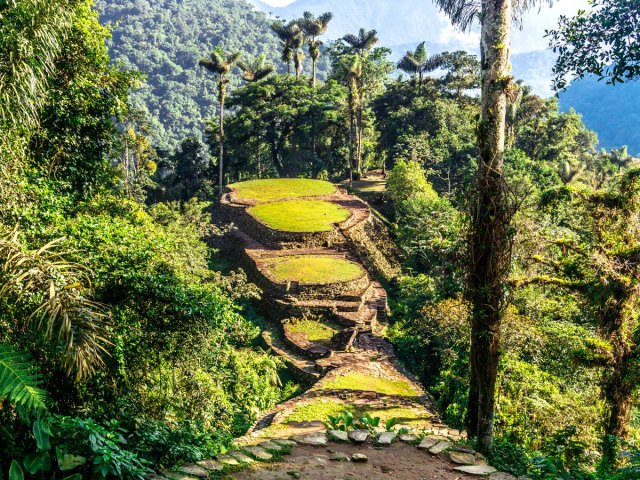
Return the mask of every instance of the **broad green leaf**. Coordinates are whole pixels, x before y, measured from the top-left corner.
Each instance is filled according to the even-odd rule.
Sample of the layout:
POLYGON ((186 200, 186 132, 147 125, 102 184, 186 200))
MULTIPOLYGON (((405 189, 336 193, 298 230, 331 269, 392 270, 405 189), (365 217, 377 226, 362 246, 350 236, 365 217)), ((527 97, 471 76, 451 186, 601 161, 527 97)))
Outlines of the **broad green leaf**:
POLYGON ((24 480, 24 473, 21 467, 17 461, 13 460, 10 467, 9 474, 9 479, 7 480, 24 480))
POLYGON ((42 471, 44 472, 49 471, 51 466, 49 452, 44 451, 42 452, 36 452, 31 454, 24 458, 23 463, 28 472, 33 475, 34 474, 42 471))
POLYGON ((59 468, 63 471, 68 471, 73 469, 79 466, 84 464, 86 461, 86 457, 78 456, 70 454, 65 454, 60 458, 58 458, 59 468))
POLYGON ((50 439, 50 435, 47 426, 43 420, 39 419, 34 422, 33 427, 33 432, 35 437, 38 450, 43 451, 49 450, 51 448, 50 439))

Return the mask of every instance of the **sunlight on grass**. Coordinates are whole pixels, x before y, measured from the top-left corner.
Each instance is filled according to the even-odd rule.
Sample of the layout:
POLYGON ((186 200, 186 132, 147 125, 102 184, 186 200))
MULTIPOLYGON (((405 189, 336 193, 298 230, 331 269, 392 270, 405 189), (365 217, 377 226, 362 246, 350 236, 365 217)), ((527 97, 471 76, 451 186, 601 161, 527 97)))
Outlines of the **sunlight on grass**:
POLYGON ((338 331, 338 328, 330 323, 325 321, 320 321, 305 319, 293 320, 286 326, 291 333, 301 333, 306 335, 307 340, 314 342, 329 342, 338 331))
POLYGON ((281 282, 288 281, 294 281, 313 284, 322 284, 352 281, 362 277, 365 273, 361 266, 345 259, 324 255, 300 255, 274 258, 269 260, 266 265, 276 280, 281 282))
POLYGON ((317 232, 330 231, 334 228, 332 224, 341 223, 350 217, 350 211, 334 203, 318 200, 292 200, 286 201, 262 204, 249 208, 249 212, 257 219, 273 229, 288 232, 317 232))
POLYGON ((321 196, 331 194, 336 191, 336 186, 326 181, 307 179, 294 178, 292 179, 270 179, 254 180, 232 184, 228 187, 235 190, 239 198, 261 202, 300 197, 321 196))
POLYGON ((294 409, 285 419, 285 423, 294 421, 296 422, 313 421, 315 420, 326 421, 329 415, 334 416, 340 415, 343 411, 348 410, 352 412, 356 412, 354 406, 345 404, 337 401, 323 400, 319 400, 319 401, 299 406, 294 409))
POLYGON ((322 388, 329 389, 362 390, 377 392, 384 394, 411 397, 417 396, 417 393, 409 383, 405 381, 384 379, 356 373, 350 373, 344 376, 338 377, 324 384, 322 388))

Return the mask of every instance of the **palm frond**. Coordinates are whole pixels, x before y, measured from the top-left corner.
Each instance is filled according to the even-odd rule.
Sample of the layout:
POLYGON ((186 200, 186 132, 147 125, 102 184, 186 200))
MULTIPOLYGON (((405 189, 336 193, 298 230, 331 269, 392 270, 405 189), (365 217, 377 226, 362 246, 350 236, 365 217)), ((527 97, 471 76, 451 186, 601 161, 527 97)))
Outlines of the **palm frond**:
POLYGON ((25 250, 19 241, 18 232, 14 232, 0 237, 0 300, 4 300, 12 303, 28 313, 25 319, 25 325, 43 336, 45 340, 52 342, 61 350, 59 362, 70 376, 74 372, 77 380, 90 376, 103 364, 102 357, 106 352, 109 318, 101 305, 89 299, 88 295, 91 291, 90 273, 84 266, 65 260, 65 252, 58 252, 62 239, 53 241, 35 251, 25 250))
POLYGON ((480 20, 481 6, 481 2, 478 0, 435 0, 436 5, 449 17, 453 24, 458 26, 463 30, 468 30, 474 22, 480 20))
POLYGON ((34 367, 32 359, 28 353, 20 351, 9 345, 0 344, 0 399, 7 398, 10 403, 18 407, 31 411, 44 410, 48 399, 46 392, 39 387, 41 380, 41 376, 34 372, 34 367))

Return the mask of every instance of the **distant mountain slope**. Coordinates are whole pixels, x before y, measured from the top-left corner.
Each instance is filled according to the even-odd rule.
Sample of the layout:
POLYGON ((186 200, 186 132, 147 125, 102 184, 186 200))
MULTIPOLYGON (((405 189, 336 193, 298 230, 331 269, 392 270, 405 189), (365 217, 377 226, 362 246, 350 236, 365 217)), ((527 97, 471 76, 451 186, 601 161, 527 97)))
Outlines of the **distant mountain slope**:
POLYGON ((623 84, 609 85, 603 82, 598 82, 596 78, 588 78, 571 84, 567 91, 560 95, 560 105, 563 110, 567 110, 571 107, 582 114, 586 125, 598 133, 601 145, 608 149, 628 145, 630 154, 640 156, 640 81, 631 82, 623 84))
POLYGON ((199 59, 205 56, 218 44, 229 50, 240 50, 254 56, 265 53, 274 63, 278 57, 278 40, 269 28, 270 22, 265 14, 256 10, 244 0, 127 0, 97 0, 97 6, 102 15, 101 22, 113 22, 115 26, 110 47, 112 58, 147 74, 147 85, 133 95, 133 105, 148 112, 154 128, 154 145, 172 150, 181 140, 190 135, 201 137, 204 128, 203 120, 215 114, 215 78, 197 65, 199 59))
POLYGON ((360 27, 378 30, 382 45, 389 46, 416 43, 425 40, 434 44, 451 44, 456 43, 454 39, 442 35, 443 31, 448 30, 449 23, 430 0, 424 0, 298 0, 288 6, 279 8, 267 6, 259 7, 267 12, 271 12, 280 17, 288 20, 301 17, 305 11, 310 11, 317 15, 330 10, 334 15, 327 37, 333 39, 338 38, 348 33, 355 33, 360 27))

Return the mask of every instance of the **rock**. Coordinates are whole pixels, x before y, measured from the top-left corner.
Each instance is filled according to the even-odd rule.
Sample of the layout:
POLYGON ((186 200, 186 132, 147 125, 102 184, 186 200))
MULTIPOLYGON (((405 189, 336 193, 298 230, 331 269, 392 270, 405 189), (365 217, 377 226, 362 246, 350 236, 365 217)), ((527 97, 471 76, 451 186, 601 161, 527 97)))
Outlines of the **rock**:
POLYGON ((467 447, 463 446, 457 445, 451 449, 457 452, 467 453, 469 454, 476 455, 477 453, 475 450, 469 447, 467 447))
POLYGON ((448 441, 441 441, 429 449, 429 453, 436 455, 448 449, 452 446, 452 443, 448 441))
POLYGON ((487 475, 492 474, 498 471, 493 467, 485 465, 472 465, 468 466, 455 467, 454 470, 465 473, 473 474, 478 475, 487 475))
POLYGON ((377 444, 386 446, 387 445, 391 445, 391 444, 395 439, 397 435, 393 432, 384 432, 382 433, 381 433, 377 440, 377 444))
POLYGON ((431 448, 437 444, 442 441, 440 438, 433 436, 428 436, 424 438, 423 438, 417 448, 421 449, 425 449, 427 450, 431 448))
POLYGON ((297 479, 301 478, 301 476, 300 472, 294 471, 288 471, 287 474, 288 475, 295 479, 297 479))
POLYGON ((218 462, 224 465, 231 466, 238 466, 239 462, 234 458, 230 456, 226 455, 220 455, 216 457, 216 458, 218 462))
POLYGON ((279 453, 284 451, 286 449, 285 448, 275 443, 268 441, 266 442, 260 443, 258 446, 268 451, 273 452, 279 453))
POLYGON ((362 443, 366 441, 369 436, 369 431, 367 430, 355 430, 348 433, 348 438, 357 443, 362 443))
POLYGON ((351 458, 353 462, 361 463, 366 462, 368 461, 368 457, 365 455, 360 453, 356 453, 352 455, 351 458))
POLYGON ((169 470, 171 471, 164 471, 163 474, 168 478, 172 480, 198 480, 198 477, 191 476, 187 474, 177 471, 173 471, 169 470))
POLYGON ((176 468, 177 471, 190 475, 197 477, 203 478, 207 478, 209 476, 209 472, 201 466, 194 464, 187 464, 176 468))
POLYGON ((259 447, 245 447, 243 450, 251 455, 257 459, 263 461, 267 461, 272 459, 273 455, 264 449, 259 447))
POLYGON ((291 448, 297 445, 295 441, 283 439, 272 439, 271 442, 284 447, 287 448, 291 448))
POLYGON ((254 463, 256 461, 244 453, 240 451, 230 451, 227 455, 231 456, 237 460, 241 463, 248 464, 254 463))
POLYGON ((489 480, 517 480, 516 477, 510 474, 503 472, 497 472, 489 476, 489 480))
POLYGON ((298 443, 306 445, 317 446, 327 446, 327 437, 323 434, 319 433, 317 434, 302 435, 293 437, 292 436, 292 440, 298 443))
POLYGON ((345 461, 349 461, 349 456, 341 452, 335 452, 330 458, 330 460, 335 461, 339 461, 343 462, 345 461))
POLYGON ((418 437, 416 435, 412 434, 401 434, 397 437, 403 442, 408 443, 414 443, 418 441, 418 437))
POLYGON ((203 460, 196 463, 200 466, 210 471, 222 471, 224 467, 223 466, 223 465, 218 462, 214 460, 203 460))
POLYGON ((473 454, 463 452, 453 451, 449 451, 449 457, 452 462, 462 465, 473 465, 477 462, 473 454))
POLYGON ((346 431, 334 430, 329 430, 328 433, 330 439, 337 441, 343 442, 347 442, 349 441, 349 437, 347 432, 346 431))

